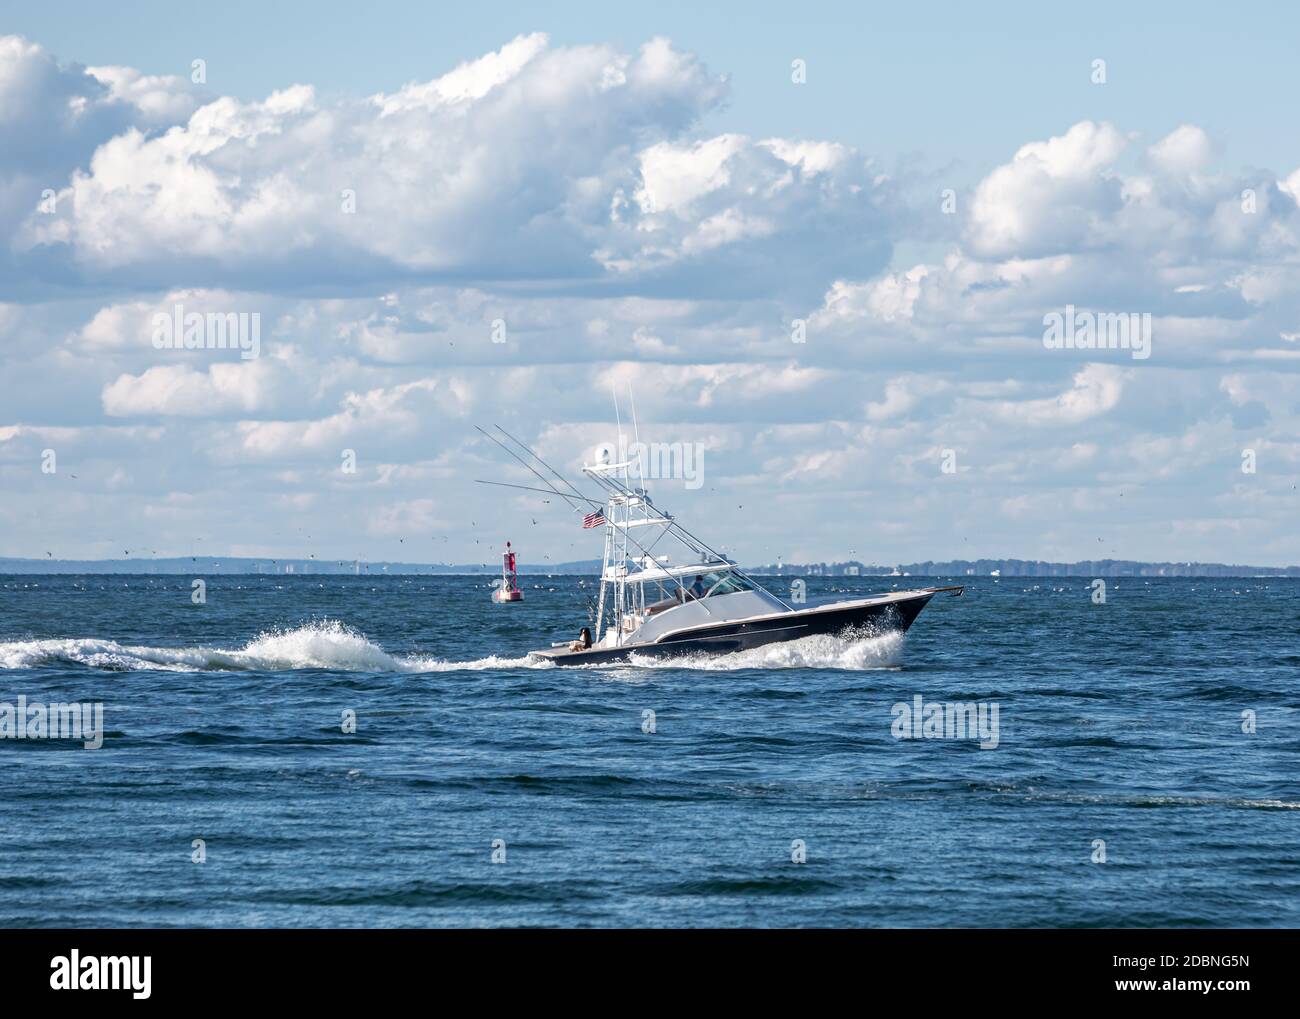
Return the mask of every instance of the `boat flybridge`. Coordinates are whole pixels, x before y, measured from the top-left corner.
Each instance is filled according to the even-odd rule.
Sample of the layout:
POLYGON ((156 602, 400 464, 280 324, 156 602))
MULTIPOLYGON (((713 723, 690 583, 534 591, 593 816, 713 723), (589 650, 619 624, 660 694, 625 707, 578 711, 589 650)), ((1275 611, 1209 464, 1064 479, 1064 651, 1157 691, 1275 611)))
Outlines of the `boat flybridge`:
POLYGON ((513 445, 483 431, 545 484, 543 489, 492 482, 485 483, 557 495, 584 514, 583 528, 603 527, 604 552, 598 599, 592 607, 594 630, 583 626, 580 638, 529 653, 559 665, 591 665, 628 661, 632 656, 669 657, 702 653, 727 653, 815 635, 906 630, 933 596, 942 592, 962 593, 962 586, 924 588, 814 605, 789 604, 740 570, 735 562, 713 549, 656 506, 643 483, 639 457, 584 465, 583 472, 604 494, 604 503, 586 496, 526 446, 496 426, 513 445), (662 550, 666 545, 677 550, 677 556, 662 550))

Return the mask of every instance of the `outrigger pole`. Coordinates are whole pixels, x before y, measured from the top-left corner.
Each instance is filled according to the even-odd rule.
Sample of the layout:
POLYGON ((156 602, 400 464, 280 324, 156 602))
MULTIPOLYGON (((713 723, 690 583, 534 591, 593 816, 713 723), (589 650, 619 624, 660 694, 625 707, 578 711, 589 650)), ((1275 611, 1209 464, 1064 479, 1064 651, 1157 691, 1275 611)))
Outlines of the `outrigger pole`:
MULTIPOLYGON (((667 525, 667 531, 674 533, 688 547, 698 554, 709 554, 719 561, 731 563, 726 556, 706 543, 652 503, 647 502, 648 507, 667 525)), ((792 608, 785 600, 776 595, 743 571, 733 565, 732 571, 743 577, 756 587, 766 592, 788 609, 792 608)), ((623 495, 632 493, 624 493, 613 480, 600 475, 592 475, 594 481, 611 494, 623 495)), ((644 499, 645 491, 643 486, 639 493, 644 499)))
MULTIPOLYGON (((530 448, 498 425, 494 426, 541 464, 573 492, 572 496, 558 489, 546 478, 503 442, 479 426, 475 425, 476 429, 504 450, 548 487, 543 490, 529 489, 525 486, 508 485, 503 483, 485 482, 478 483, 498 485, 529 490, 549 492, 563 498, 574 510, 578 508, 574 501, 576 499, 598 506, 604 505, 584 495, 575 486, 530 448)), ((628 528, 622 527, 624 538, 639 549, 649 561, 653 562, 652 552, 629 534, 628 528)), ((598 484, 612 493, 621 497, 629 494, 616 487, 612 481, 599 477, 594 477, 598 484)), ((659 517, 665 521, 670 529, 677 526, 672 519, 648 502, 644 504, 649 506, 659 517)), ((679 577, 669 576, 682 592, 684 597, 689 592, 679 577)), ((700 542, 696 551, 707 550, 723 561, 726 559, 700 542)), ((691 542, 687 542, 692 547, 696 547, 691 542)), ((602 603, 604 593, 602 584, 602 603)))
MULTIPOLYGON (((553 488, 538 488, 508 483, 495 482, 479 479, 475 479, 476 483, 500 487, 505 487, 544 494, 557 494, 553 488)), ((593 506, 601 506, 604 504, 595 500, 583 497, 586 502, 593 506)))
MULTIPOLYGON (((646 493, 638 456, 639 489, 621 487, 613 478, 601 473, 587 471, 588 476, 608 495, 621 500, 639 496, 643 508, 653 513, 665 529, 649 548, 630 535, 628 526, 607 521, 608 528, 617 527, 625 540, 642 553, 646 567, 655 563, 652 548, 670 532, 695 553, 729 565, 734 573, 739 575, 789 609, 789 604, 742 571, 730 560, 650 502, 646 493)), ((575 510, 579 508, 578 503, 600 507, 603 503, 589 497, 525 443, 498 425, 493 426, 507 439, 539 464, 569 491, 563 491, 503 441, 476 425, 476 429, 503 449, 545 485, 544 489, 506 483, 482 481, 478 483, 560 496, 575 510)), ((671 575, 667 578, 677 585, 685 600, 689 593, 681 578, 671 575)), ((632 405, 634 434, 639 438, 634 403, 632 405)), ((602 567, 601 603, 603 610, 604 592, 602 567)), ((611 558, 607 539, 606 562, 611 558)), ((616 415, 618 415, 617 396, 615 392, 616 415)), ((618 428, 621 441, 621 419, 618 428)), ((625 474, 628 466, 623 464, 625 474)))
POLYGON ((578 497, 589 503, 603 505, 587 497, 563 475, 544 460, 530 447, 498 425, 493 426, 518 446, 523 449, 561 482, 565 485, 578 497))
MULTIPOLYGON (((490 440, 499 446, 541 481, 545 485, 547 485, 550 492, 563 498, 574 510, 579 509, 571 496, 557 489, 543 476, 513 450, 508 446, 479 426, 473 426, 490 440)), ((535 458, 537 454, 532 454, 535 458)))

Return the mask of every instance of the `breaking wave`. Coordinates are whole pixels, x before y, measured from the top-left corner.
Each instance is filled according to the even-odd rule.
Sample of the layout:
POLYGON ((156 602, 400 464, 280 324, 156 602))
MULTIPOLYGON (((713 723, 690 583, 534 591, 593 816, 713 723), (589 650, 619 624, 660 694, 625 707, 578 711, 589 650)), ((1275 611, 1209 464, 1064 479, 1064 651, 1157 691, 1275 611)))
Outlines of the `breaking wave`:
POLYGON ((55 639, 0 643, 0 669, 24 669, 47 665, 74 664, 114 671, 159 670, 176 672, 320 669, 344 671, 413 673, 530 667, 541 668, 554 667, 548 662, 535 662, 526 657, 508 658, 493 656, 466 662, 451 662, 429 657, 392 655, 351 628, 337 621, 324 621, 296 628, 264 632, 240 649, 201 648, 189 649, 121 645, 116 641, 96 639, 55 639))

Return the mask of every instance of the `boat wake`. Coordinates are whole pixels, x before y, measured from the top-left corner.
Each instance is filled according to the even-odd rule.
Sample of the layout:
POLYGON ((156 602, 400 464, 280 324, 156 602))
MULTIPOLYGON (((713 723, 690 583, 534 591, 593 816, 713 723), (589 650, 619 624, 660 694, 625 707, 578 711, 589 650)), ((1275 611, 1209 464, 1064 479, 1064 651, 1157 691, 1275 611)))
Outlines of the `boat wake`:
MULTIPOLYGON (((321 621, 291 629, 265 631, 241 648, 175 648, 125 645, 115 641, 92 638, 51 639, 0 643, 0 669, 29 669, 45 666, 76 665, 107 671, 284 671, 318 669, 350 672, 421 673, 523 668, 550 669, 555 663, 526 656, 514 657, 490 656, 472 661, 449 661, 427 656, 391 654, 352 628, 338 621, 321 621)), ((725 671, 794 668, 859 670, 898 667, 905 637, 900 631, 878 633, 848 633, 837 636, 820 635, 729 654, 700 654, 665 660, 635 655, 620 667, 725 671)), ((608 670, 609 665, 584 667, 608 670)))
POLYGON ((700 654, 665 660, 633 654, 628 664, 641 668, 669 668, 725 671, 796 668, 858 670, 898 668, 901 663, 905 635, 896 629, 879 633, 854 631, 835 635, 815 635, 791 641, 771 644, 748 650, 723 654, 700 654))
POLYGON ((452 662, 430 657, 392 655, 343 623, 328 620, 296 628, 264 632, 240 649, 202 648, 170 648, 122 645, 115 641, 96 639, 51 639, 0 644, 0 669, 22 669, 72 664, 110 671, 279 671, 317 669, 357 672, 413 673, 518 668, 551 668, 550 662, 535 662, 526 657, 510 658, 491 656, 474 661, 452 662))

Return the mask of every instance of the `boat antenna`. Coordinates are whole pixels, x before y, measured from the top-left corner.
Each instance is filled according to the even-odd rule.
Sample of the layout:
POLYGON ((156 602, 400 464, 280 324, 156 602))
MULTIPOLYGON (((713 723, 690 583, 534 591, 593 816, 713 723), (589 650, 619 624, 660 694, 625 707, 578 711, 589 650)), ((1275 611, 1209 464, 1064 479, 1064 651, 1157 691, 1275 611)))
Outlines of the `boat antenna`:
POLYGON ((630 407, 632 418, 634 433, 634 441, 639 442, 639 428, 637 423, 637 419, 633 389, 630 381, 628 385, 630 407))
POLYGON ((616 386, 612 382, 611 387, 616 417, 616 425, 619 447, 618 456, 622 458, 624 444, 623 437, 616 386))
POLYGON ((637 461, 639 488, 643 497, 645 494, 645 484, 644 469, 642 458, 644 451, 639 438, 639 430, 632 384, 629 381, 628 386, 630 407, 634 433, 634 441, 637 448, 637 461))

